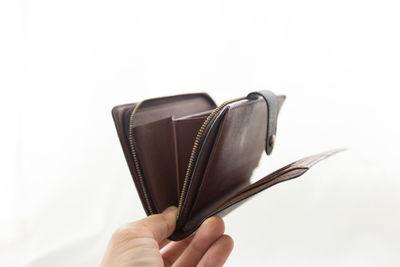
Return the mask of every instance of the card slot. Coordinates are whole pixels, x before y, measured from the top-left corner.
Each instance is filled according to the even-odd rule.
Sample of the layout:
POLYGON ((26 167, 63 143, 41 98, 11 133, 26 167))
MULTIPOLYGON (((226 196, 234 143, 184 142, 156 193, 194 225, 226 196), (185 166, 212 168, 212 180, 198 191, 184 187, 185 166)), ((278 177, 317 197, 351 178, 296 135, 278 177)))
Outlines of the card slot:
MULTIPOLYGON (((258 193, 265 190, 270 187, 279 183, 293 179, 300 176, 305 173, 308 169, 292 169, 292 170, 285 172, 263 184, 259 184, 258 186, 254 187, 249 186, 249 190, 244 190, 238 193, 227 200, 218 206, 211 209, 206 210, 203 212, 199 212, 190 217, 183 228, 175 234, 174 238, 177 240, 183 239, 192 234, 194 230, 198 228, 203 221, 209 217, 216 215, 222 217, 226 215, 250 199, 258 193)), ((263 179, 268 180, 268 177, 263 179)))
MULTIPOLYGON (((305 168, 293 168, 286 170, 282 173, 271 177, 267 177, 262 179, 256 183, 250 185, 220 206, 217 210, 222 210, 239 202, 249 198, 262 191, 268 188, 281 182, 287 181, 295 178, 300 176, 305 173, 309 169, 305 168)), ((232 210, 229 210, 224 212, 227 213, 232 210)), ((222 215, 224 214, 219 214, 222 215)))
POLYGON ((222 217, 229 213, 257 194, 277 184, 297 178, 305 173, 314 165, 318 162, 330 156, 344 150, 342 149, 337 149, 307 157, 292 163, 270 174, 256 182, 245 187, 236 194, 212 209, 206 207, 191 216, 182 229, 174 235, 174 240, 180 240, 187 237, 195 231, 205 219, 214 215, 217 215, 222 217))
POLYGON ((136 149, 144 177, 150 194, 157 210, 161 211, 165 208, 171 205, 177 206, 179 194, 184 181, 187 166, 197 132, 208 115, 206 112, 201 114, 192 114, 195 116, 190 116, 176 120, 173 116, 134 127, 133 132, 137 145, 136 149))
POLYGON ((179 193, 178 182, 178 167, 176 147, 177 143, 172 117, 168 117, 160 120, 134 127, 133 134, 136 144, 136 151, 147 189, 157 211, 160 212, 169 206, 173 205, 177 206, 179 193))
POLYGON ((189 160, 192 150, 196 136, 202 124, 209 114, 205 113, 200 115, 196 114, 193 116, 182 118, 177 119, 173 118, 174 127, 176 135, 177 162, 178 168, 177 174, 178 188, 179 188, 178 192, 180 192, 182 188, 184 181, 189 160))
POLYGON ((320 161, 330 156, 339 152, 343 151, 345 149, 337 149, 303 158, 283 167, 261 179, 256 182, 251 184, 244 188, 237 194, 219 207, 218 210, 226 209, 225 208, 243 200, 268 188, 281 182, 287 181, 296 178, 300 176, 310 169, 314 165, 320 161))

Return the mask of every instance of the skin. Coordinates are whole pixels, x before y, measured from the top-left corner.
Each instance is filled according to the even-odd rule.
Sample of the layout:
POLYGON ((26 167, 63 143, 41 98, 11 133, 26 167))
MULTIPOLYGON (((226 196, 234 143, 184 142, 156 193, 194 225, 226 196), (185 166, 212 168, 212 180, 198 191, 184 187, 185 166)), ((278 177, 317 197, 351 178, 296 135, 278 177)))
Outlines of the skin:
POLYGON ((152 266, 171 266, 178 267, 183 266, 187 267, 194 266, 223 266, 233 248, 233 241, 231 237, 224 234, 225 227, 222 218, 215 216, 207 219, 198 230, 196 234, 191 236, 184 240, 176 242, 167 240, 167 237, 171 235, 175 228, 177 212, 177 207, 170 207, 162 213, 150 216, 139 221, 130 223, 121 227, 115 231, 110 240, 100 267, 108 267, 117 266, 121 267, 152 266))

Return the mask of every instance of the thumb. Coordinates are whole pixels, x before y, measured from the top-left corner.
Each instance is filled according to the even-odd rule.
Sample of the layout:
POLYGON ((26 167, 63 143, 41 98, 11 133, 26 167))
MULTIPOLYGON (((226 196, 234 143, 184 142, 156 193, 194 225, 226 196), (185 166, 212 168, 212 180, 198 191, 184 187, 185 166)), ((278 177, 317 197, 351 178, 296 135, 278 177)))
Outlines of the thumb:
POLYGON ((175 228, 176 224, 177 212, 178 212, 177 207, 171 206, 159 214, 151 215, 135 223, 136 225, 140 227, 142 226, 152 233, 154 239, 158 242, 164 240, 170 236, 173 232, 175 228))

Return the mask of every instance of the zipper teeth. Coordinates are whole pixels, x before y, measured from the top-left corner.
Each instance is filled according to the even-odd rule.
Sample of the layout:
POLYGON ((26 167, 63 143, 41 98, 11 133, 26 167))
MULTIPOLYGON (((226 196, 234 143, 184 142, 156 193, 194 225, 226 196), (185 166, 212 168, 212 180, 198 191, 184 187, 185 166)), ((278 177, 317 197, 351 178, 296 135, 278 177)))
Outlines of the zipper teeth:
POLYGON ((140 166, 135 147, 135 144, 133 136, 133 118, 139 107, 143 102, 139 102, 135 107, 132 112, 130 116, 129 125, 129 130, 128 139, 130 144, 131 152, 133 158, 136 171, 137 175, 138 175, 139 181, 145 200, 147 207, 150 212, 150 214, 154 214, 154 212, 146 189, 142 172, 140 166))
POLYGON ((240 98, 232 99, 224 102, 213 110, 202 124, 196 136, 192 149, 189 160, 187 169, 186 170, 184 182, 182 187, 179 199, 178 208, 178 218, 180 215, 181 211, 186 194, 187 189, 188 191, 189 180, 192 170, 194 166, 193 165, 196 158, 197 152, 197 151, 199 147, 200 140, 205 130, 209 123, 221 109, 225 107, 226 105, 236 101, 244 99, 243 97, 240 98))
MULTIPOLYGON (((242 97, 240 98, 232 99, 224 102, 213 110, 202 124, 196 136, 192 149, 185 175, 184 183, 181 191, 178 206, 178 217, 182 208, 184 199, 189 185, 189 178, 192 171, 197 152, 201 138, 205 130, 209 123, 221 109, 225 107, 226 105, 239 100, 246 99, 242 97)), ((134 163, 135 168, 139 179, 140 186, 142 190, 145 199, 145 203, 147 207, 150 212, 150 214, 154 214, 154 210, 153 210, 147 190, 144 182, 144 178, 141 170, 135 147, 135 143, 133 135, 133 119, 139 107, 144 101, 137 103, 135 107, 130 115, 129 124, 128 138, 134 163)))

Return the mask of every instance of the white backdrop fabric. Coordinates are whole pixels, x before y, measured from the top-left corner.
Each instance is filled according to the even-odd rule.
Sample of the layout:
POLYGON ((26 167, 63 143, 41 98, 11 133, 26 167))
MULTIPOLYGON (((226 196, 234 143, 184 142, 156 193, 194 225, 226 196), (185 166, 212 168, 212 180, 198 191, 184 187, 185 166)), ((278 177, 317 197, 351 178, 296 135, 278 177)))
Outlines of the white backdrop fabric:
POLYGON ((258 89, 269 89, 288 96, 279 119, 277 143, 271 158, 264 156, 252 179, 258 178, 300 157, 337 147, 348 147, 347 151, 321 163, 299 179, 277 185, 254 198, 226 217, 226 231, 235 241, 235 248, 226 266, 399 266, 400 232, 399 155, 400 22, 398 1, 311 1, 171 1, 85 0, 57 1, 2 0, 0 4, 0 212, 0 265, 33 267, 62 266, 98 266, 110 235, 119 225, 142 218, 144 214, 131 179, 114 127, 110 110, 115 105, 160 96, 201 91, 208 92, 218 103, 258 89))

